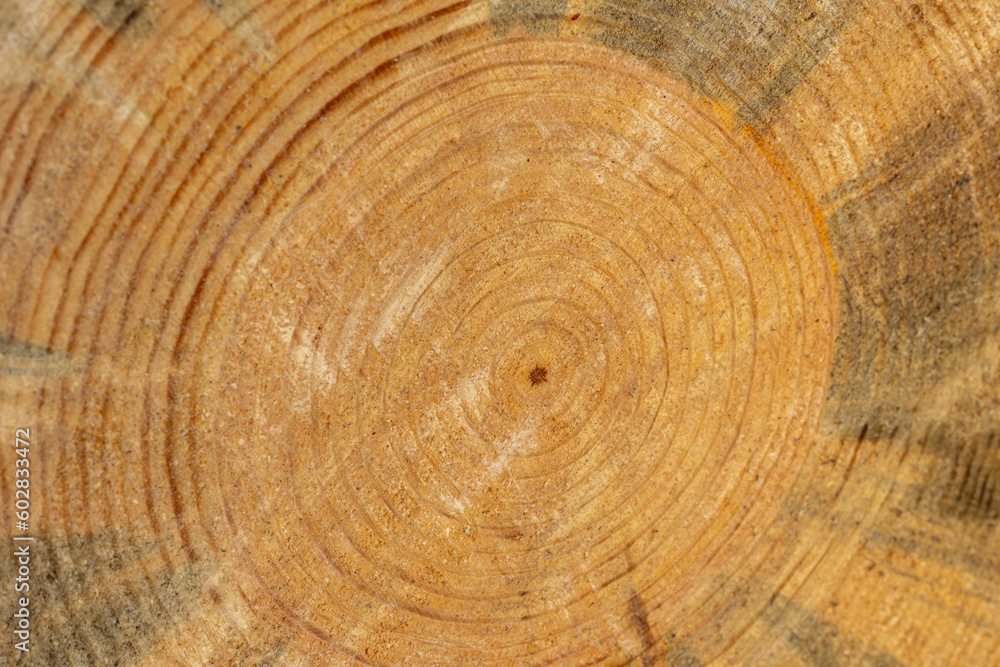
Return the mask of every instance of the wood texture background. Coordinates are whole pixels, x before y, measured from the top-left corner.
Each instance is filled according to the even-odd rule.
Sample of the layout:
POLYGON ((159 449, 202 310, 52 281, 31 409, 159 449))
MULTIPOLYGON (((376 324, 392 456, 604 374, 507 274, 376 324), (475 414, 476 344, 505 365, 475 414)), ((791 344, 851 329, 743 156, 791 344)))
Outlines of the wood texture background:
POLYGON ((304 0, 4 0, 0 7, 0 482, 4 525, 13 527, 14 429, 32 428, 32 653, 13 653, 13 549, 2 548, 4 659, 34 665, 800 665, 1000 665, 1000 8, 995 1, 425 0, 379 2, 304 0))

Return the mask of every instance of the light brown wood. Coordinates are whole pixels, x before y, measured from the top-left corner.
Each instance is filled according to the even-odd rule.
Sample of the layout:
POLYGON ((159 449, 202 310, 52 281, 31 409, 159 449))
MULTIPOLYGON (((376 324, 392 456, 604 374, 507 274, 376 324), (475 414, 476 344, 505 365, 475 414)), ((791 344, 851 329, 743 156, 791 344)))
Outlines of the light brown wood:
MULTIPOLYGON (((31 536, 30 654, 14 649, 17 620, 8 615, 2 654, 14 665, 401 665, 1000 665, 1000 36, 995 2, 522 0, 381 2, 298 0, 11 0, 0 6, 0 481, 9 536, 31 536), (15 524, 16 428, 30 429, 30 529, 15 524)), ((2 550, 3 608, 16 609, 14 540, 2 550)))

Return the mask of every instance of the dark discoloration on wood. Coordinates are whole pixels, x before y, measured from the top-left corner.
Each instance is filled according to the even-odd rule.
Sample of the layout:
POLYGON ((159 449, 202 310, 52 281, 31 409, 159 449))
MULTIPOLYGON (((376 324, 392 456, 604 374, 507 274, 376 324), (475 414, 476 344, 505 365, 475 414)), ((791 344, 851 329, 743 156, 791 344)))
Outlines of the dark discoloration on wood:
POLYGON ((87 11, 92 15, 106 28, 112 32, 117 33, 125 29, 148 29, 151 25, 144 11, 149 0, 84 0, 82 4, 87 11))
POLYGON ((280 663, 278 662, 284 652, 285 646, 285 641, 282 640, 275 645, 262 660, 256 663, 259 667, 277 667, 280 663))
POLYGON ((860 4, 847 0, 820 3, 812 0, 780 0, 763 10, 732 0, 722 2, 663 0, 636 2, 629 0, 608 0, 597 5, 593 12, 594 38, 605 45, 650 61, 669 70, 699 92, 722 102, 734 110, 742 123, 757 123, 770 113, 824 57, 860 4))
POLYGON ((905 667, 903 663, 892 656, 869 646, 857 639, 845 635, 837 625, 800 606, 784 596, 778 595, 762 613, 761 618, 772 627, 772 631, 791 646, 811 664, 817 667, 905 667))
POLYGON ((835 360, 824 423, 837 434, 855 433, 864 423, 889 428, 914 425, 914 413, 922 406, 938 406, 917 416, 923 427, 936 423, 968 426, 999 416, 994 400, 1000 396, 1000 378, 989 370, 996 365, 992 349, 1000 333, 1000 245, 995 217, 1000 203, 1000 126, 987 121, 972 104, 965 104, 919 128, 884 155, 882 160, 839 189, 832 198, 833 213, 828 222, 831 242, 839 268, 840 322, 835 348, 835 360))
POLYGON ((13 357, 25 359, 39 359, 50 358, 59 354, 45 347, 26 342, 8 334, 0 334, 0 355, 7 357, 13 357))
MULTIPOLYGON (((51 539, 40 535, 31 545, 32 650, 20 663, 27 665, 124 665, 140 663, 143 656, 170 628, 187 617, 191 607, 202 596, 203 583, 213 570, 205 560, 166 567, 159 558, 160 546, 130 538, 125 530, 63 539, 51 539)), ((12 572, 13 564, 9 558, 4 558, 5 575, 12 572)))
POLYGON ((653 664, 653 657, 649 654, 649 650, 654 646, 655 640, 652 634, 644 604, 638 594, 632 589, 629 596, 627 605, 628 619, 630 625, 641 639, 643 651, 642 656, 642 664, 653 664))
POLYGON ((252 0, 201 0, 202 4, 214 14, 227 28, 232 29, 238 25, 246 16, 252 12, 254 6, 252 0))
POLYGON ((53 350, 18 339, 6 334, 0 334, 0 376, 56 376, 65 374, 82 372, 85 365, 73 360, 66 353, 53 350))
POLYGON ((933 562, 974 575, 981 581, 994 582, 1000 573, 1000 556, 995 552, 982 551, 984 542, 988 540, 987 535, 957 535, 946 530, 935 530, 935 526, 929 524, 923 527, 903 524, 899 522, 884 522, 883 528, 871 531, 866 538, 870 546, 876 546, 886 550, 894 550, 901 551, 924 561, 933 562))
POLYGON ((1000 438, 1000 432, 992 431, 981 433, 957 433, 945 427, 930 429, 924 440, 924 448, 936 457, 937 464, 930 468, 923 483, 912 487, 908 494, 907 505, 933 518, 958 519, 964 522, 997 523, 1000 519, 1000 438))
POLYGON ((20 47, 21 49, 26 50, 36 42, 50 18, 48 14, 39 13, 35 14, 28 12, 17 2, 2 2, 0 6, 0 44, 20 47))
POLYGON ((906 485, 867 536, 868 544, 889 554, 895 552, 972 575, 983 584, 995 581, 1000 570, 997 536, 1000 514, 1000 335, 1000 235, 995 220, 1000 201, 1000 127, 988 106, 966 97, 902 139, 875 164, 834 193, 829 224, 831 242, 839 267, 840 321, 824 425, 829 432, 847 438, 863 429, 877 437, 902 432, 897 444, 922 463, 918 479, 906 485))
POLYGON ((230 643, 215 654, 209 664, 228 665, 254 665, 258 667, 274 667, 295 662, 294 658, 290 660, 283 659, 288 655, 288 647, 295 644, 282 632, 275 633, 276 625, 271 619, 250 615, 246 630, 232 639, 230 643))
POLYGON ((897 501, 891 504, 866 538, 870 544, 888 551, 902 552, 926 562, 932 562, 973 575, 982 585, 978 593, 985 594, 990 588, 997 594, 996 584, 1000 575, 1000 510, 998 506, 1000 471, 1000 434, 996 431, 977 432, 967 423, 935 424, 908 446, 926 464, 922 477, 902 488, 897 501))
POLYGON ((704 663, 695 655, 694 655, 686 644, 682 643, 671 643, 666 652, 666 663, 671 667, 704 667, 704 663))
POLYGON ((643 651, 641 658, 641 665, 665 665, 671 667, 704 667, 704 663, 692 650, 688 643, 678 639, 676 633, 671 633, 643 651))
POLYGON ((274 42, 270 35, 255 23, 252 16, 255 6, 254 0, 199 0, 203 5, 238 39, 249 49, 248 53, 256 55, 273 62, 277 56, 274 42))
POLYGON ((562 21, 566 18, 567 0, 489 0, 490 17, 496 32, 499 36, 506 36, 515 25, 527 33, 535 35, 550 34, 557 32, 562 21))

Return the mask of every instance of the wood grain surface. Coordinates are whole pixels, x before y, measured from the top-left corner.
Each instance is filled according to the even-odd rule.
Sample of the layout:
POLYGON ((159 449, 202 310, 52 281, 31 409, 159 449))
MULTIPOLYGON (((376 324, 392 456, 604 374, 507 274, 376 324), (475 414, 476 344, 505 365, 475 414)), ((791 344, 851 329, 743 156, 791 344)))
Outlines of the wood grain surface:
POLYGON ((1000 4, 993 0, 2 0, 0 19, 0 490, 9 540, 0 553, 3 662, 12 665, 634 665, 1000 666, 1000 4), (15 650, 14 540, 31 535, 31 652, 15 650), (15 429, 30 428, 31 529, 15 529, 15 429))

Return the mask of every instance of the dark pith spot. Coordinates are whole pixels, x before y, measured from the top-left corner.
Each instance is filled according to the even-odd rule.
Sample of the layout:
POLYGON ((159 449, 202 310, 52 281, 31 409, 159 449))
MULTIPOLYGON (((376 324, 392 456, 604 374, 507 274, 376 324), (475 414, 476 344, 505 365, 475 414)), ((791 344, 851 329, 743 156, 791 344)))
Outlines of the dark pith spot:
POLYGON ((529 374, 529 379, 531 382, 532 386, 547 382, 547 374, 548 372, 546 368, 536 365, 529 374))

